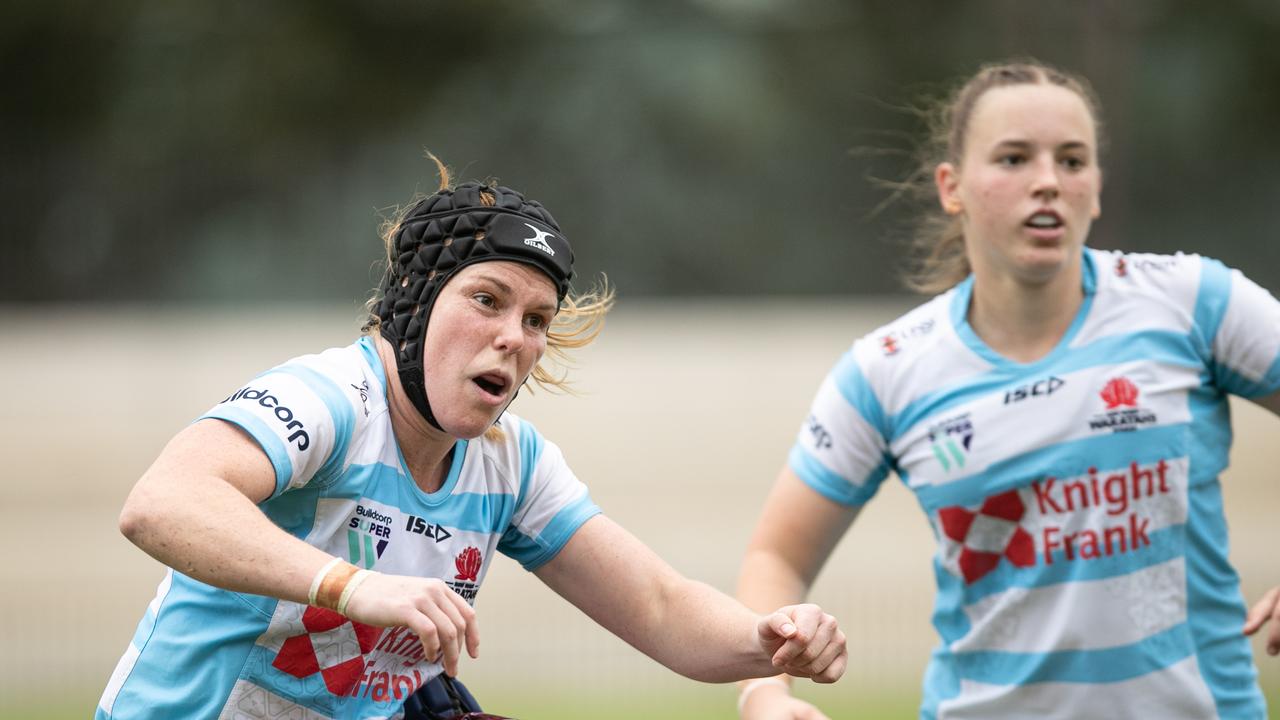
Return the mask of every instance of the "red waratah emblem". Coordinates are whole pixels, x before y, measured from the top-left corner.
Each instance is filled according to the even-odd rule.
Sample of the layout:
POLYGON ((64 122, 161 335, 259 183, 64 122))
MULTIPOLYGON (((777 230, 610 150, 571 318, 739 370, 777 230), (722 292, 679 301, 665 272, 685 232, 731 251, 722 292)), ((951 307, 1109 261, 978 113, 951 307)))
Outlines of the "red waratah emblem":
POLYGON ((943 535, 954 543, 948 557, 967 584, 972 584, 995 569, 1002 559, 1008 559, 1015 567, 1029 567, 1035 563, 1035 549, 1033 537, 1019 526, 1026 509, 1017 490, 1010 490, 989 498, 975 511, 960 505, 939 510, 938 515, 943 535), (958 544, 959 551, 953 551, 958 544))
POLYGON ((885 355, 890 355, 895 354, 898 350, 897 342, 893 335, 886 335, 881 338, 882 349, 885 355))
POLYGON ((1127 274, 1127 266, 1125 258, 1122 256, 1117 258, 1115 269, 1116 276, 1125 277, 1127 274))
POLYGON ((455 565, 458 572, 454 579, 475 582, 482 563, 482 557, 478 548, 474 547, 468 547, 459 554, 455 560, 455 565))
POLYGON ((327 688, 333 695, 345 696, 361 680, 365 664, 364 655, 373 650, 384 629, 355 622, 333 611, 309 606, 301 617, 305 633, 286 639, 272 664, 275 668, 300 679, 320 673, 327 688))
POLYGON ((1100 394, 1106 405, 1106 409, 1110 410, 1121 406, 1136 407, 1139 392, 1137 387, 1125 377, 1110 379, 1100 394))

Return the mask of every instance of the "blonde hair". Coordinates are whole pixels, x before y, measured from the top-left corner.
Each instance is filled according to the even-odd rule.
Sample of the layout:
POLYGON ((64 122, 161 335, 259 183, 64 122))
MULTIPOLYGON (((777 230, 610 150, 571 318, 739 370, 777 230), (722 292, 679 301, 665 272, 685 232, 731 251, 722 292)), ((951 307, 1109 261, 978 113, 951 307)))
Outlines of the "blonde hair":
POLYGON ((920 201, 922 214, 910 241, 910 266, 905 276, 906 285, 913 291, 931 295, 946 291, 966 278, 971 272, 960 218, 945 214, 936 204, 936 189, 932 181, 935 167, 944 161, 960 167, 973 111, 980 97, 993 88, 1024 84, 1053 84, 1072 91, 1083 100, 1093 119, 1100 147, 1104 142, 1099 104, 1096 96, 1086 80, 1033 59, 1028 58, 985 65, 964 83, 940 101, 929 102, 919 113, 928 125, 928 136, 919 151, 917 168, 906 180, 889 184, 894 190, 893 199, 902 194, 912 194, 920 201))
MULTIPOLYGON (((530 374, 530 379, 539 386, 553 392, 572 392, 571 383, 567 380, 568 368, 572 366, 570 351, 589 345, 603 330, 605 318, 615 299, 615 292, 609 285, 606 277, 602 277, 585 293, 568 292, 547 332, 547 350, 530 374), (559 367, 559 372, 547 365, 559 367)), ((396 209, 393 216, 383 221, 380 228, 380 235, 384 245, 384 269, 393 265, 395 249, 395 238, 407 213, 426 195, 419 193, 406 205, 396 209)), ((361 330, 367 334, 376 335, 382 325, 376 311, 380 298, 376 287, 364 305, 368 318, 361 330)), ((435 155, 428 151, 427 155, 436 165, 441 182, 436 192, 451 189, 451 175, 448 169, 435 155)), ((493 206, 496 202, 496 194, 482 190, 480 196, 482 205, 493 206)), ((481 229, 476 236, 483 237, 481 229)))

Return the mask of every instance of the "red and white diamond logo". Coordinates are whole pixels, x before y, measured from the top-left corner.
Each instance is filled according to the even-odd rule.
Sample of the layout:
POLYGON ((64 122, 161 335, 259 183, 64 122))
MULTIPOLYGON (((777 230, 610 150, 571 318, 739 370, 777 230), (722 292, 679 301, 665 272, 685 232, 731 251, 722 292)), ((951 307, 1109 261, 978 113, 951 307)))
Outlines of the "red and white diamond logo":
POLYGON ((365 664, 364 655, 372 651, 382 634, 383 629, 355 622, 333 611, 314 607, 307 607, 302 617, 305 633, 286 639, 272 664, 277 669, 301 679, 320 673, 328 690, 336 696, 346 695, 361 679, 365 664))
POLYGON ((946 549, 946 563, 952 571, 962 576, 967 584, 972 584, 995 569, 1003 557, 1017 567, 1029 567, 1035 564, 1035 549, 1033 537, 1019 526, 1026 508, 1017 490, 1010 490, 989 498, 976 509, 960 506, 943 508, 938 511, 939 524, 945 538, 951 541, 946 549))

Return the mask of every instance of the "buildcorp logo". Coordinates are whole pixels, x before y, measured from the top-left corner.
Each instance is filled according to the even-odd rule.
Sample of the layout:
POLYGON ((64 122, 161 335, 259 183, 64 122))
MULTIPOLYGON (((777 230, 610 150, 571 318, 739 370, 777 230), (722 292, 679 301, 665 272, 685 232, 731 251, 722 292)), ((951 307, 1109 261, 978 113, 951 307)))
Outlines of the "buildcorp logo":
POLYGON ((300 451, 306 450, 310 443, 310 438, 303 423, 295 418, 294 413, 289 407, 280 404, 279 400, 267 389, 257 389, 249 387, 244 387, 218 404, 231 403, 244 400, 255 401, 262 407, 269 409, 277 420, 285 426, 285 431, 293 431, 287 438, 287 442, 294 442, 300 451))
POLYGON ((1009 490, 990 497, 979 505, 941 508, 936 515, 943 540, 943 564, 970 585, 993 571, 1005 561, 1018 568, 1091 560, 1134 552, 1150 545, 1151 517, 1139 507, 1140 502, 1171 493, 1169 462, 1161 459, 1145 466, 1133 461, 1128 467, 1104 473, 1091 466, 1083 476, 1066 479, 1048 476, 1033 482, 1028 488, 1009 490), (1033 511, 1040 515, 1035 523, 1027 522, 1033 511))

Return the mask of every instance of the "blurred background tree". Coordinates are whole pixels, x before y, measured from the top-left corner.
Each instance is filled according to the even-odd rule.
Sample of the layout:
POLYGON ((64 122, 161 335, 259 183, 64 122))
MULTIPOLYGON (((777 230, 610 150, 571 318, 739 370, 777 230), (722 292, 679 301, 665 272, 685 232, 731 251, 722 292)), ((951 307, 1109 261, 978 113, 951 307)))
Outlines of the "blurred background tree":
POLYGON ((438 3, 403 0, 183 3, 135 0, 90 4, 59 0, 13 0, 0 13, 0 60, 6 88, 0 111, 0 303, 360 301, 374 281, 379 219, 437 183, 424 148, 450 163, 459 179, 497 179, 547 204, 575 244, 583 278, 605 270, 625 297, 720 294, 880 294, 899 291, 897 242, 913 209, 902 202, 873 215, 885 195, 867 177, 902 177, 921 124, 905 108, 944 91, 986 61, 1027 54, 1084 74, 1098 87, 1110 136, 1103 216, 1092 237, 1096 246, 1168 252, 1181 249, 1218 256, 1273 289, 1280 286, 1280 251, 1268 219, 1280 197, 1280 4, 1272 0, 1078 0, 1061 4, 997 0, 945 3, 750 0, 438 3))

